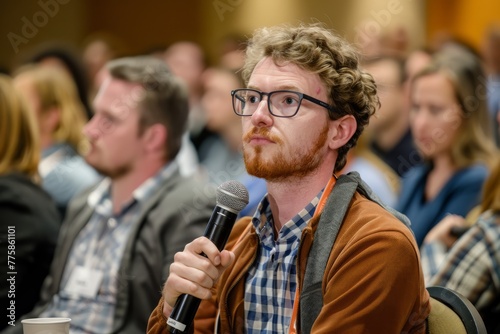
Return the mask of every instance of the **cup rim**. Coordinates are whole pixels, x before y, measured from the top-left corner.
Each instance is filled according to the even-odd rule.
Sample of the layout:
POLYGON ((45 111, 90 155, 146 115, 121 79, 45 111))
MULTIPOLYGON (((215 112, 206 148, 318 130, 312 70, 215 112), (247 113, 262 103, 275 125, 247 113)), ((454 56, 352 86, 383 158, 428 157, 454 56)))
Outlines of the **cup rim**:
POLYGON ((22 325, 23 324, 38 324, 36 325, 43 324, 54 324, 69 323, 71 320, 71 318, 57 317, 52 317, 54 318, 47 317, 49 318, 33 318, 21 320, 22 325))

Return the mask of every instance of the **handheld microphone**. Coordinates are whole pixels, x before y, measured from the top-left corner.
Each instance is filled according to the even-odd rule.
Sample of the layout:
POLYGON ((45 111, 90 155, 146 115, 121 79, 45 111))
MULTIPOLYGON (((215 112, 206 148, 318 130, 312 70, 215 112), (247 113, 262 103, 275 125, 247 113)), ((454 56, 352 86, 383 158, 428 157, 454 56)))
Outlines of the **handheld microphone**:
MULTIPOLYGON (((205 229, 204 236, 213 242, 221 252, 224 248, 236 219, 239 212, 248 204, 249 198, 248 192, 244 185, 237 181, 227 181, 220 185, 217 190, 216 197, 216 205, 214 210, 205 229)), ((186 333, 193 321, 201 300, 188 294, 182 294, 177 300, 167 322, 167 328, 171 334, 177 334, 186 333)))

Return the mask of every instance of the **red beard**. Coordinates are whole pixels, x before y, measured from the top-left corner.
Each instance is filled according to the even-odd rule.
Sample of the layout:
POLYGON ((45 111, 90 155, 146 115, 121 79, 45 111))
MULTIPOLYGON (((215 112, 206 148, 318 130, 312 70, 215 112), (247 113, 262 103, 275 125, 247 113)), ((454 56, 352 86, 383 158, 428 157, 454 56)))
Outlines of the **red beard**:
MULTIPOLYGON (((322 162, 323 156, 321 152, 324 148, 327 140, 329 127, 327 122, 310 149, 307 153, 302 150, 288 156, 282 151, 275 154, 271 159, 265 160, 262 156, 263 146, 259 146, 251 147, 247 145, 243 144, 243 154, 246 168, 248 173, 257 177, 265 179, 268 181, 282 181, 289 178, 300 178, 310 174, 316 170, 322 162)), ((252 128, 243 138, 243 142, 247 143, 252 135, 264 136, 276 144, 281 146, 283 143, 282 139, 271 134, 268 128, 252 128)))

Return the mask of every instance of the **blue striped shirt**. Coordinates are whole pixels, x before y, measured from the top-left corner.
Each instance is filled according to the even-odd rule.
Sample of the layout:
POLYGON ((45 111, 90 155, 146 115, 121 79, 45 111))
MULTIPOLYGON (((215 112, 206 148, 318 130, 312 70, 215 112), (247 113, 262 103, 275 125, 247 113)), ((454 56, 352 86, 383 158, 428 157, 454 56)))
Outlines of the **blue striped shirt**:
POLYGON ((308 205, 282 227, 275 239, 273 227, 274 223, 267 195, 261 202, 252 221, 260 241, 259 252, 255 262, 250 268, 246 279, 245 298, 245 308, 247 333, 259 333, 280 334, 287 333, 290 325, 297 282, 297 255, 302 231, 314 214, 321 195, 322 190, 308 205))

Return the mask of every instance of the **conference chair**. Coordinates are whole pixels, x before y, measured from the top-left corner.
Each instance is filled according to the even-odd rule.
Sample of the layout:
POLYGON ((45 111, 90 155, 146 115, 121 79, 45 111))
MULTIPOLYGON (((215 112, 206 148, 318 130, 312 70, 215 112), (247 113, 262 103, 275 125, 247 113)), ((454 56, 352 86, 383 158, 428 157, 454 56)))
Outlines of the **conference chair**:
POLYGON ((466 298, 457 292, 445 287, 436 286, 426 287, 431 297, 431 312, 428 317, 428 334, 487 334, 484 323, 480 315, 472 303, 466 298))

